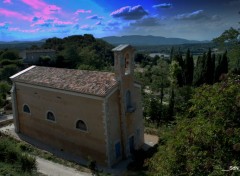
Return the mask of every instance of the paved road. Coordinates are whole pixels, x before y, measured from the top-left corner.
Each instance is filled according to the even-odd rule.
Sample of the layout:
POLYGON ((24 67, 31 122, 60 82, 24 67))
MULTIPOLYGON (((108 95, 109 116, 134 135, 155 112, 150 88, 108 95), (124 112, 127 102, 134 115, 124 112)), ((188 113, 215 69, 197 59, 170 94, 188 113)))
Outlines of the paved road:
POLYGON ((67 167, 63 165, 46 160, 42 158, 37 157, 36 159, 37 163, 38 172, 45 174, 48 176, 91 176, 91 174, 89 173, 81 172, 69 167, 67 167))

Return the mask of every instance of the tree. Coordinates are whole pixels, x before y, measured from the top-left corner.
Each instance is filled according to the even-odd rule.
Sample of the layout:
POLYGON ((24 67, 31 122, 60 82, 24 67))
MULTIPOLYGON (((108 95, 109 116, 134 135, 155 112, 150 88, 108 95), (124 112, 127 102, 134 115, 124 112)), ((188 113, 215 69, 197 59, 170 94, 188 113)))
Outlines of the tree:
POLYGON ((229 79, 225 79, 223 82, 212 85, 205 85, 196 89, 189 107, 183 115, 177 117, 176 126, 167 129, 162 133, 160 135, 162 139, 157 152, 147 163, 152 174, 154 173, 158 173, 158 175, 217 175, 222 176, 227 174, 222 170, 228 170, 230 166, 238 166, 240 162, 239 151, 240 153, 240 141, 239 137, 240 133, 240 121, 239 117, 240 109, 240 82, 239 77, 230 77, 229 79))
POLYGON ((206 85, 207 84, 213 84, 214 78, 215 65, 215 61, 214 57, 212 57, 211 49, 208 50, 210 51, 208 51, 206 60, 205 67, 206 71, 204 77, 206 85))
POLYGON ((8 59, 11 60, 17 60, 19 57, 17 52, 12 50, 8 50, 4 52, 0 55, 0 60, 8 59))
POLYGON ((240 74, 240 61, 239 63, 240 57, 240 49, 239 51, 240 45, 239 39, 240 33, 240 31, 236 29, 232 28, 229 28, 231 29, 225 31, 218 37, 213 40, 214 42, 220 46, 220 48, 229 50, 228 51, 229 61, 229 70, 234 73, 239 74, 240 74))
POLYGON ((176 61, 174 59, 170 65, 169 71, 170 70, 169 76, 170 84, 170 91, 169 93, 170 95, 168 107, 168 120, 173 120, 174 112, 175 96, 175 90, 178 86, 178 82, 177 78, 179 74, 182 71, 180 65, 179 67, 179 63, 176 61))
POLYGON ((215 71, 215 82, 221 81, 220 80, 222 74, 227 74, 228 72, 228 62, 227 51, 225 51, 225 53, 221 56, 218 57, 218 64, 215 71))
POLYGON ((199 56, 197 60, 196 69, 195 67, 194 76, 194 80, 193 84, 196 86, 198 86, 202 85, 204 81, 203 76, 204 59, 204 58, 200 56, 199 56))
POLYGON ((191 54, 189 49, 188 49, 186 54, 185 65, 184 73, 185 77, 185 84, 188 85, 192 85, 193 79, 194 67, 193 56, 191 54))
POLYGON ((7 96, 7 94, 10 90, 11 86, 6 82, 2 82, 4 81, 0 82, 0 106, 1 108, 4 104, 7 96))

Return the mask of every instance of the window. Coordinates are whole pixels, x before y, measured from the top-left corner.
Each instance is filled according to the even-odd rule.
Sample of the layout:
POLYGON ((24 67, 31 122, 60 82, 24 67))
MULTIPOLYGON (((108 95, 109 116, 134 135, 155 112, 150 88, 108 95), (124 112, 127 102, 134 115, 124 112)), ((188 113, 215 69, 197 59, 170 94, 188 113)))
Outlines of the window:
POLYGON ((48 112, 47 115, 47 119, 53 121, 55 121, 55 117, 53 113, 52 112, 48 112))
POLYGON ((120 142, 117 142, 115 145, 115 151, 116 159, 118 159, 121 155, 121 146, 120 142))
POLYGON ((131 106, 131 92, 128 90, 126 93, 126 104, 128 110, 131 106))
POLYGON ((87 131, 87 127, 85 123, 81 120, 78 120, 76 124, 76 128, 82 130, 83 131, 87 131))
POLYGON ((129 145, 130 153, 132 154, 133 153, 135 149, 134 144, 134 136, 131 136, 129 139, 129 145))
POLYGON ((125 56, 125 74, 127 74, 125 75, 130 74, 130 58, 128 52, 125 56))
POLYGON ((23 108, 23 112, 31 114, 30 113, 30 109, 28 105, 24 105, 23 108))
POLYGON ((131 113, 135 111, 135 106, 133 106, 131 98, 131 92, 128 90, 126 93, 126 106, 127 112, 131 113))

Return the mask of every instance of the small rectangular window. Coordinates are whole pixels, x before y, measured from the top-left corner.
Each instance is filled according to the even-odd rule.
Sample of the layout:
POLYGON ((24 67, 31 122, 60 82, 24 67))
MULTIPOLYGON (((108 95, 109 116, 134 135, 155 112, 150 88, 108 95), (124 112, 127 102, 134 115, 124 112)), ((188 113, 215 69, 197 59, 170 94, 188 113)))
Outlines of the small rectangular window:
POLYGON ((115 149, 116 159, 118 159, 121 155, 121 146, 120 142, 117 142, 115 145, 115 149))

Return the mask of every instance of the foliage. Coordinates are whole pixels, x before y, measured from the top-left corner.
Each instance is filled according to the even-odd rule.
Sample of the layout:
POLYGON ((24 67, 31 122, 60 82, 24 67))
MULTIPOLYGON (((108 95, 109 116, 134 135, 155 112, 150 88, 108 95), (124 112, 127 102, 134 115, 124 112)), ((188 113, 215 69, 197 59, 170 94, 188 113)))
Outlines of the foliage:
POLYGON ((213 38, 213 42, 220 44, 220 45, 224 43, 225 42, 237 42, 237 39, 240 33, 239 31, 231 27, 231 28, 225 31, 218 37, 214 39, 213 38))
POLYGON ((0 55, 0 60, 8 59, 11 60, 17 60, 18 58, 18 53, 16 51, 12 50, 7 50, 0 55))
POLYGON ((0 159, 1 157, 0 165, 4 165, 2 166, 4 167, 0 169, 0 174, 4 173, 5 171, 5 169, 4 168, 9 167, 10 164, 14 166, 15 167, 8 171, 10 172, 14 172, 14 170, 17 171, 18 174, 21 175, 26 172, 26 176, 27 175, 33 171, 35 172, 36 167, 36 163, 35 158, 27 154, 22 152, 18 147, 16 142, 10 138, 0 133, 0 159))
POLYGON ((113 54, 110 50, 114 47, 100 39, 95 39, 92 35, 88 34, 82 35, 75 35, 63 38, 64 39, 56 38, 57 37, 47 39, 45 43, 41 46, 46 49, 52 49, 56 50, 57 54, 56 58, 54 63, 49 64, 49 62, 42 63, 41 65, 69 68, 78 69, 76 68, 82 69, 101 70, 106 69, 106 67, 110 68, 113 63, 113 54))
POLYGON ((192 99, 190 100, 191 106, 185 111, 184 115, 178 116, 175 126, 166 130, 161 135, 161 144, 158 149, 158 152, 149 160, 148 164, 150 171, 156 175, 226 175, 226 173, 221 170, 227 169, 231 166, 239 166, 240 160, 239 154, 240 150, 240 141, 239 137, 240 133, 240 121, 239 117, 240 111, 240 76, 235 76, 225 80, 223 82, 214 84, 213 86, 205 85, 196 89, 192 99))
POLYGON ((188 48, 186 55, 186 57, 184 61, 185 63, 184 62, 185 66, 184 70, 185 80, 185 84, 188 85, 192 85, 193 80, 194 66, 193 56, 191 54, 189 49, 188 48))

